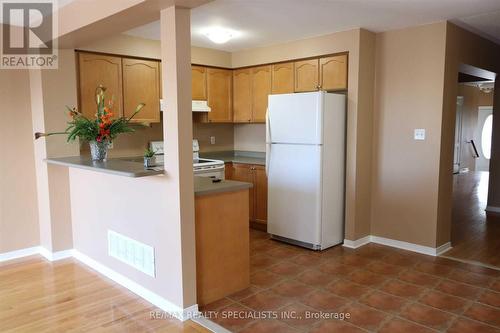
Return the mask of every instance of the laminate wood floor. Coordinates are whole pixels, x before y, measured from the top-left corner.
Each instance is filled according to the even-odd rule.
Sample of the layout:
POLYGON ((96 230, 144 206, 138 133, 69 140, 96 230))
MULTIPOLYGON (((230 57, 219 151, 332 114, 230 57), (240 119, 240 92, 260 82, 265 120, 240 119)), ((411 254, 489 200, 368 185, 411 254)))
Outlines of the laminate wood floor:
POLYGON ((204 333, 210 331, 191 321, 181 322, 175 319, 151 319, 151 312, 160 310, 129 291, 72 259, 67 259, 52 263, 38 256, 0 263, 0 332, 37 332, 154 332, 177 333, 204 333))
POLYGON ((453 248, 444 255, 458 259, 475 261, 489 265, 500 267, 500 217, 486 216, 485 209, 487 204, 488 188, 488 172, 471 172, 467 173, 454 175, 452 230, 451 239, 453 248))

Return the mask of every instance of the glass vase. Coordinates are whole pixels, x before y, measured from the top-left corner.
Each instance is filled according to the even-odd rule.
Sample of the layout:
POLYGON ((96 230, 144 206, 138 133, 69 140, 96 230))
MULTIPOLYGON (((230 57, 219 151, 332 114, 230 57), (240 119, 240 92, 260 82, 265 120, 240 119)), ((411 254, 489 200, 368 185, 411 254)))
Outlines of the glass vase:
POLYGON ((110 142, 106 140, 104 141, 99 142, 97 141, 93 141, 89 142, 90 147, 91 157, 93 161, 106 161, 108 153, 109 146, 110 142))

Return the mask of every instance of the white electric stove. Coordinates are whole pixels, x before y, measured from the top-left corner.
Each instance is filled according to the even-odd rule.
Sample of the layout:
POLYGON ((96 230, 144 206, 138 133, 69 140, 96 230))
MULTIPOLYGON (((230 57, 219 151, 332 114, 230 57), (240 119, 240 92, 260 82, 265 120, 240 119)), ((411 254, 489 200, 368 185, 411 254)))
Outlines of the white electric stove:
MULTIPOLYGON (((199 144, 197 139, 193 139, 193 171, 195 176, 209 177, 213 178, 224 179, 224 168, 225 170, 224 162, 220 160, 207 159, 199 157, 199 144)), ((164 164, 164 148, 163 141, 151 141, 150 144, 150 148, 156 152, 156 158, 157 164, 164 164)))

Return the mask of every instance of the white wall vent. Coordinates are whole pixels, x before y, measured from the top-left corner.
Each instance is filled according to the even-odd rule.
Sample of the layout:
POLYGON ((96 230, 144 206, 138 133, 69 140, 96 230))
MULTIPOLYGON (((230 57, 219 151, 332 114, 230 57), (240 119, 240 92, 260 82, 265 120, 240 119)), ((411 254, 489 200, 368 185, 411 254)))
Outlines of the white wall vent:
POLYGON ((108 255, 129 265, 150 276, 155 277, 155 259, 154 248, 148 245, 139 242, 113 231, 108 230, 108 255))

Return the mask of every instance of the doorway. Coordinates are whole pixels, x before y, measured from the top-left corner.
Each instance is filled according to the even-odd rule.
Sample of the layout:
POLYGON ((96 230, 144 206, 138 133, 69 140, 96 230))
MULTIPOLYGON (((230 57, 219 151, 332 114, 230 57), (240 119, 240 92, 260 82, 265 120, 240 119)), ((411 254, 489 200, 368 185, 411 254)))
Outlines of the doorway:
POLYGON ((455 132, 453 171, 453 202, 451 236, 452 248, 444 256, 459 260, 480 263, 487 266, 500 267, 500 241, 500 221, 496 218, 487 215, 485 211, 487 205, 489 178, 489 163, 491 156, 491 145, 492 133, 494 82, 471 76, 459 75, 455 132))

